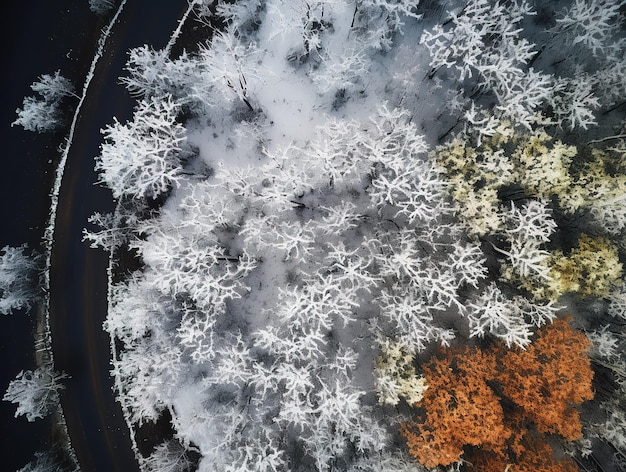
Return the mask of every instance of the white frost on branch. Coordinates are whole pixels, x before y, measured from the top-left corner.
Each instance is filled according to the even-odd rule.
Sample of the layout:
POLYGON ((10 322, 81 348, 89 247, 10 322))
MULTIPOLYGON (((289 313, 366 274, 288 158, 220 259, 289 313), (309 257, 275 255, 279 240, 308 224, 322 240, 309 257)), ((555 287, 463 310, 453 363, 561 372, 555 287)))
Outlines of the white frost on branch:
POLYGON ((96 169, 100 174, 100 181, 112 190, 114 198, 130 197, 139 199, 156 198, 181 182, 181 163, 185 155, 186 130, 177 120, 178 105, 172 99, 153 99, 141 101, 137 107, 132 121, 122 124, 117 121, 103 130, 105 142, 101 147, 101 153, 97 158, 96 169))
POLYGON ((18 117, 11 125, 20 125, 25 129, 30 131, 43 132, 54 131, 61 127, 64 122, 61 109, 61 102, 65 97, 70 96, 78 98, 74 92, 74 88, 71 82, 60 74, 60 71, 56 71, 53 75, 45 74, 39 77, 39 80, 31 85, 31 89, 39 94, 41 98, 33 96, 24 97, 23 107, 16 110, 18 117))
POLYGON ((215 33, 210 44, 201 49, 199 61, 201 65, 200 73, 193 92, 200 102, 212 106, 220 103, 215 96, 216 93, 228 102, 239 100, 245 104, 250 110, 254 110, 253 101, 253 91, 249 89, 248 82, 251 78, 259 78, 254 60, 259 54, 255 43, 243 43, 236 35, 229 31, 215 33))
POLYGON ((15 310, 25 308, 29 308, 32 304, 36 296, 36 290, 35 286, 37 273, 39 266, 39 257, 27 253, 27 244, 16 247, 6 246, 0 250, 0 314, 8 314, 15 310))
POLYGON ((504 341, 509 348, 515 345, 522 348, 530 343, 534 328, 542 325, 555 319, 558 308, 551 303, 543 305, 536 304, 521 296, 507 297, 493 281, 485 289, 482 294, 467 304, 466 315, 469 321, 470 336, 482 337, 489 334, 504 341))
POLYGON ((24 415, 30 422, 34 421, 38 418, 43 418, 52 412, 59 405, 59 393, 64 387, 61 383, 62 379, 67 378, 67 374, 55 372, 51 366, 40 367, 33 371, 29 370, 19 372, 15 379, 11 381, 3 397, 3 400, 18 404, 15 416, 24 415))
POLYGON ((556 20, 557 24, 554 32, 565 34, 573 45, 582 44, 590 50, 594 56, 599 56, 617 52, 621 49, 623 54, 624 41, 623 37, 614 44, 613 39, 620 36, 620 31, 623 21, 620 11, 626 4, 625 0, 574 0, 571 6, 565 9, 556 20))
POLYGON ((115 7, 115 0, 88 0, 90 10, 97 14, 104 14, 111 10, 115 7))
POLYGON ((541 279, 545 281, 550 280, 548 260, 550 253, 543 247, 550 239, 557 226, 551 215, 551 211, 547 202, 538 200, 530 200, 519 208, 513 203, 505 215, 506 226, 504 230, 506 239, 510 246, 506 250, 494 246, 495 250, 506 257, 506 261, 517 275, 524 279, 530 278, 541 279))
POLYGON ((145 461, 143 465, 146 467, 148 472, 190 472, 194 465, 186 448, 174 439, 169 439, 159 444, 145 461))

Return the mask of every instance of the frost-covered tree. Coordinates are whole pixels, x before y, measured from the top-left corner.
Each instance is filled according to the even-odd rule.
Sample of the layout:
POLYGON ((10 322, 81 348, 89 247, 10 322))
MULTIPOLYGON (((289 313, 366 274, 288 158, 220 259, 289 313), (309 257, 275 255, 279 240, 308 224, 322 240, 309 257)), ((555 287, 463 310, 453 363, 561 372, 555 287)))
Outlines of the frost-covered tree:
POLYGON ((64 387, 61 383, 62 379, 67 378, 67 374, 55 372, 51 366, 40 367, 33 371, 21 371, 10 383, 3 397, 3 400, 18 404, 17 410, 15 416, 24 415, 31 422, 38 418, 43 418, 52 412, 57 406, 59 402, 59 393, 64 387))
POLYGON ((34 97, 24 97, 23 108, 16 110, 18 117, 12 124, 21 126, 28 131, 41 132, 49 132, 54 131, 61 127, 63 123, 63 119, 61 115, 61 111, 58 103, 54 102, 50 102, 34 97))
POLYGON ((229 102, 237 99, 244 103, 250 110, 254 110, 253 101, 248 85, 249 78, 256 75, 256 69, 253 59, 258 53, 255 43, 244 43, 233 33, 228 31, 221 33, 216 33, 213 37, 211 43, 201 50, 200 59, 202 66, 202 72, 199 76, 199 80, 195 85, 195 93, 201 101, 210 105, 215 103, 215 99, 211 98, 215 89, 225 99, 229 102))
POLYGON ((119 79, 133 96, 141 97, 147 100, 168 100, 170 96, 180 108, 198 109, 197 100, 193 95, 193 85, 200 80, 199 75, 201 71, 200 65, 185 52, 175 59, 170 58, 166 50, 156 50, 146 45, 129 50, 129 57, 125 68, 127 74, 119 79))
POLYGON ((144 338, 134 343, 132 349, 122 352, 119 359, 113 362, 112 374, 118 377, 124 386, 124 390, 118 393, 118 398, 121 403, 129 408, 131 421, 136 424, 141 425, 147 422, 155 422, 166 408, 184 375, 182 371, 184 367, 180 360, 180 349, 166 339, 167 334, 162 331, 153 330, 151 334, 159 339, 144 338))
POLYGON ((88 0, 90 10, 97 14, 104 14, 106 13, 115 7, 115 0, 88 0))
POLYGON ((55 447, 54 449, 42 452, 35 452, 35 458, 25 466, 18 470, 17 472, 68 472, 74 469, 73 468, 66 466, 60 456, 61 453, 55 447))
POLYGON ((36 255, 27 253, 27 245, 23 244, 22 246, 16 247, 5 246, 0 252, 0 314, 8 314, 15 310, 23 308, 29 308, 37 294, 35 286, 37 274, 39 267, 39 259, 36 255))
MULTIPOLYGON (((273 360, 269 365, 260 358, 255 362, 253 352, 241 343, 241 339, 229 349, 223 350, 217 355, 220 360, 213 383, 248 385, 254 390, 249 400, 254 406, 247 421, 254 422, 258 414, 260 419, 270 414, 274 424, 279 425, 283 441, 294 441, 307 451, 307 461, 313 461, 317 470, 330 470, 336 461, 351 457, 355 448, 357 457, 368 451, 378 451, 385 441, 387 433, 373 418, 370 411, 361 403, 364 392, 355 387, 351 374, 356 365, 356 353, 343 350, 332 356, 324 356, 322 343, 312 350, 304 348, 303 352, 284 352, 289 342, 285 339, 281 346, 270 346, 263 343, 264 333, 256 333, 261 345, 273 360)), ((267 456, 269 460, 280 452, 276 450, 273 455, 267 456)), ((287 331, 282 336, 291 336, 287 331)))
POLYGON ((41 98, 34 96, 24 97, 23 107, 16 110, 18 117, 11 125, 19 125, 30 131, 43 132, 53 131, 59 128, 63 125, 63 118, 61 110, 61 103, 62 99, 68 96, 72 96, 77 97, 74 92, 74 88, 70 81, 61 75, 60 71, 56 71, 53 75, 45 74, 39 77, 39 80, 31 85, 31 89, 39 94, 41 98))
POLYGON ((384 17, 393 30, 400 31, 408 18, 420 19, 421 15, 415 13, 419 3, 413 0, 360 0, 355 3, 355 16, 359 15, 367 15, 369 21, 378 16, 384 17))
MULTIPOLYGON (((139 220, 136 207, 134 211, 119 205, 114 213, 104 213, 97 212, 90 216, 88 221, 91 225, 95 225, 96 229, 89 230, 83 228, 83 240, 90 242, 90 247, 95 248, 99 247, 107 251, 118 248, 131 241, 134 233, 138 230, 139 220)), ((132 203, 136 206, 141 206, 137 201, 132 203)))
MULTIPOLYGON (((216 13, 227 22, 230 28, 242 37, 247 37, 254 34, 256 29, 260 23, 259 18, 265 7, 263 0, 251 0, 244 2, 230 2, 227 0, 219 0, 215 8, 216 13)), ((209 24, 210 20, 214 15, 213 9, 215 3, 211 0, 203 0, 198 2, 196 9, 197 14, 199 18, 209 24)))
POLYGON ((70 80, 61 75, 59 70, 52 75, 45 74, 39 77, 39 81, 35 82, 31 85, 31 89, 41 95, 46 101, 53 102, 57 102, 67 96, 79 97, 75 94, 74 87, 70 80))
POLYGON ((520 37, 518 26, 525 17, 533 13, 530 4, 525 1, 518 1, 507 4, 503 2, 490 2, 486 0, 470 0, 458 11, 451 12, 450 19, 446 26, 438 25, 424 32, 421 41, 428 49, 431 55, 431 65, 433 72, 442 67, 451 68, 458 74, 460 82, 478 75, 478 84, 496 95, 498 101, 497 106, 509 117, 514 118, 519 123, 529 127, 537 108, 549 96, 551 82, 545 75, 530 70, 530 74, 526 74, 526 66, 535 53, 533 44, 520 37))
POLYGON ((594 56, 614 54, 624 47, 624 38, 619 36, 623 20, 619 10, 626 4, 623 0, 574 0, 569 7, 565 8, 557 17, 554 32, 558 34, 564 34, 572 45, 581 44, 590 50, 594 56))
POLYGON ((111 286, 111 301, 107 318, 104 324, 105 330, 120 340, 126 345, 133 345, 149 334, 153 326, 159 323, 159 319, 164 317, 162 300, 156 290, 147 282, 146 278, 138 275, 134 277, 128 277, 125 281, 111 286), (152 300, 152 304, 147 304, 146 300, 152 300))
POLYGON ((439 466, 448 466, 465 456, 470 470, 506 470, 507 464, 515 464, 522 470, 575 470, 573 459, 555 456, 545 434, 560 435, 564 440, 574 441, 582 438, 582 427, 579 409, 582 403, 593 398, 592 381, 593 373, 587 353, 590 344, 583 333, 573 330, 564 319, 540 329, 534 343, 527 349, 506 350, 497 345, 493 348, 483 350, 468 347, 456 352, 445 350, 428 361, 424 367, 426 381, 429 386, 422 401, 415 405, 422 411, 416 412, 417 422, 403 423, 401 433, 406 439, 410 454, 429 469, 439 466), (501 404, 504 398, 507 402, 506 410, 501 404), (496 380, 498 387, 494 389, 492 380, 496 380), (532 430, 529 426, 531 421, 536 426, 532 430))
POLYGON ((381 353, 376 362, 376 367, 374 372, 376 389, 378 396, 378 402, 381 404, 398 405, 401 396, 408 404, 415 404, 422 399, 424 391, 428 388, 423 377, 417 375, 413 364, 415 359, 411 348, 396 342, 387 340, 381 347, 381 353))
POLYGON ((172 227, 173 232, 159 231, 154 233, 145 241, 139 240, 133 243, 133 247, 137 248, 144 261, 153 268, 152 284, 163 293, 178 297, 188 296, 200 307, 207 310, 221 311, 228 300, 238 298, 247 289, 243 278, 255 267, 255 261, 245 253, 240 256, 231 256, 228 251, 228 247, 220 241, 219 234, 203 232, 201 228, 196 228, 196 232, 189 232, 185 235, 175 233, 184 229, 172 227))
POLYGON ((504 276, 508 278, 520 277, 524 279, 529 278, 549 279, 549 271, 548 262, 549 252, 542 247, 549 241, 557 226, 551 216, 551 211, 546 201, 530 200, 519 208, 512 202, 511 208, 505 215, 506 225, 505 232, 507 240, 510 246, 505 250, 494 246, 495 250, 506 257, 506 263, 510 265, 512 273, 504 271, 504 276))
POLYGON ((588 74, 581 73, 577 73, 575 77, 569 78, 561 78, 557 79, 554 85, 554 96, 552 102, 552 109, 557 118, 559 124, 568 124, 571 130, 579 127, 586 129, 590 126, 596 124, 596 118, 594 113, 600 106, 599 98, 595 96, 594 78, 588 74))
POLYGON ((193 470, 194 466, 186 449, 177 441, 172 439, 159 444, 146 460, 144 465, 148 471, 161 472, 187 472, 193 470))
POLYGON ((541 305, 535 304, 523 297, 518 296, 511 299, 505 295, 497 285, 492 282, 479 297, 468 304, 468 318, 471 336, 483 337, 488 334, 504 341, 508 347, 517 346, 523 348, 530 344, 533 328, 540 326, 555 319, 559 308, 552 303, 541 305))
POLYGON ((101 147, 101 154, 97 157, 96 169, 100 174, 100 181, 112 190, 114 198, 119 199, 123 197, 139 199, 153 199, 168 191, 182 180, 181 165, 186 156, 185 145, 186 137, 185 128, 176 121, 178 109, 176 102, 169 99, 160 99, 142 100, 137 107, 133 119, 124 125, 117 121, 103 130, 105 142, 101 147))
MULTIPOLYGON (((450 21, 425 31, 421 41, 431 53, 431 75, 443 67, 454 70, 463 86, 476 85, 484 94, 496 100, 477 100, 490 105, 495 113, 528 129, 546 123, 586 128, 596 122, 595 112, 600 106, 603 96, 618 85, 621 80, 607 77, 601 80, 597 67, 575 63, 560 69, 562 76, 547 73, 548 64, 543 66, 546 70, 533 66, 543 51, 521 34, 523 21, 527 16, 536 14, 530 2, 489 2, 485 0, 470 0, 461 9, 450 11, 450 21), (582 73, 586 66, 590 69, 589 73, 582 73), (606 86, 599 85, 599 81, 605 81, 606 86)), ((616 12, 622 2, 610 1, 588 2, 580 0, 557 20, 556 33, 573 34, 575 43, 588 43, 595 53, 598 48, 617 49, 624 39, 607 40, 621 37, 614 26, 619 24, 616 12)), ((470 108, 466 117, 470 122, 475 120, 474 109, 470 108)))

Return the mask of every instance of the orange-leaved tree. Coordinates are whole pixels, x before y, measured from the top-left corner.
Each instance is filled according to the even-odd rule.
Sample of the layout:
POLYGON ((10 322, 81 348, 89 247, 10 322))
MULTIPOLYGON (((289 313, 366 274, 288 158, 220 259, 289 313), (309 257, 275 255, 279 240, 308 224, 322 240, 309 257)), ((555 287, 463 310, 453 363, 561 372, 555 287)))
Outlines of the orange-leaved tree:
POLYGON ((584 334, 573 329, 567 320, 561 319, 538 330, 537 339, 525 349, 508 350, 499 342, 486 349, 466 347, 462 349, 444 349, 423 366, 423 375, 428 386, 421 401, 415 404, 417 410, 416 421, 402 424, 401 430, 412 456, 426 467, 447 466, 464 458, 471 470, 507 470, 511 472, 567 472, 576 470, 575 464, 569 459, 556 460, 545 434, 557 434, 568 440, 579 439, 583 434, 577 406, 592 398, 591 382, 593 375, 587 353, 589 343, 584 334))

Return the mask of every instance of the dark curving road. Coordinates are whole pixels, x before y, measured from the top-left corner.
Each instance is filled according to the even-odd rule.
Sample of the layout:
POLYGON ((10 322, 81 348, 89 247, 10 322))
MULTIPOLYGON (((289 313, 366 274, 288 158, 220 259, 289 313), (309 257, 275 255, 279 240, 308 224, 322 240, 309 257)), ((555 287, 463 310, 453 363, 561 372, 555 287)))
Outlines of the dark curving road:
POLYGON ((119 405, 115 402, 110 375, 110 345, 108 336, 102 329, 107 307, 107 253, 91 249, 82 240, 82 230, 87 224, 88 217, 96 211, 112 211, 114 207, 110 192, 96 185, 97 176, 94 170, 94 157, 99 153, 100 131, 115 116, 122 122, 131 116, 133 102, 118 83, 118 77, 122 75, 128 49, 147 43, 158 49, 164 46, 187 5, 186 0, 128 0, 101 58, 80 113, 60 190, 50 267, 50 315, 56 368, 71 375, 62 397, 62 404, 73 447, 83 472, 131 472, 139 469, 132 451, 129 434, 119 405))

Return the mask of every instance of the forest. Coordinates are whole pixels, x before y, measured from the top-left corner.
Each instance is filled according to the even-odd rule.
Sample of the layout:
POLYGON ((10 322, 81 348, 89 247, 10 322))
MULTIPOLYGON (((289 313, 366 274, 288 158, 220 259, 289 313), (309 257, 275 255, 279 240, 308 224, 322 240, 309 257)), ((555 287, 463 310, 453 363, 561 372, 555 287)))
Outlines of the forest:
MULTIPOLYGON (((95 168, 117 204, 114 213, 95 213, 85 225, 84 243, 110 254, 108 315, 103 327, 112 339, 112 371, 117 394, 133 436, 141 471, 259 472, 298 471, 394 472, 441 471, 626 471, 626 285, 624 279, 626 216, 626 2, 619 0, 241 0, 190 0, 185 22, 195 27, 193 39, 182 31, 183 49, 141 47, 130 50, 122 84, 137 101, 132 119, 105 126, 95 168), (168 423, 157 444, 140 444, 150 425, 168 423)), ((41 97, 26 97, 15 123, 36 132, 53 125, 62 99, 75 92, 59 72, 43 76, 31 87, 41 97)), ((3 399, 18 403, 17 413, 37 417, 62 394, 63 372, 24 372, 10 384, 3 399)), ((22 248, 4 247, 0 256, 0 314, 30 302, 23 283, 41 261, 22 248)), ((105 2, 100 14, 111 14, 112 2, 105 2)), ((48 469, 30 464, 22 472, 48 469)))

